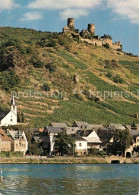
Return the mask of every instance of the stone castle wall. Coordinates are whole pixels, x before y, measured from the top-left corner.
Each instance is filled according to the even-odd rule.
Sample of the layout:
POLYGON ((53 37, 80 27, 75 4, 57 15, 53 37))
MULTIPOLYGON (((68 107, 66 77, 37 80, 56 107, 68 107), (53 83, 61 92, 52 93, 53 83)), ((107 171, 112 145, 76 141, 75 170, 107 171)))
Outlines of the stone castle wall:
POLYGON ((115 43, 113 43, 111 47, 112 49, 117 50, 121 50, 122 49, 122 45, 115 43))
POLYGON ((79 34, 79 29, 77 33, 75 30, 75 32, 70 29, 73 28, 74 28, 75 22, 74 23, 74 18, 68 18, 67 24, 68 25, 63 28, 63 33, 70 33, 72 36, 77 37, 81 40, 81 41, 86 42, 95 46, 102 46, 108 44, 109 44, 110 48, 114 49, 115 50, 121 50, 122 48, 122 44, 119 42, 117 42, 113 43, 113 41, 110 35, 105 35, 100 38, 98 37, 100 36, 94 36, 95 34, 95 24, 88 24, 88 29, 86 30, 82 30, 79 34), (93 36, 92 37, 89 35, 93 34, 93 36))
POLYGON ((112 45, 112 40, 110 39, 101 39, 102 41, 102 45, 109 44, 110 48, 112 45))

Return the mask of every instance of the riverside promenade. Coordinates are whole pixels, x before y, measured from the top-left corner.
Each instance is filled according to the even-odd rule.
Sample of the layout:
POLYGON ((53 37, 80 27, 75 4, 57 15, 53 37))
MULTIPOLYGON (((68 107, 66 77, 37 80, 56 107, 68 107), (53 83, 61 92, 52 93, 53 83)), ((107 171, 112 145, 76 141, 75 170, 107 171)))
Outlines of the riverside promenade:
POLYGON ((110 163, 117 164, 121 164, 126 163, 130 164, 135 163, 139 163, 139 158, 129 158, 123 157, 113 156, 107 157, 109 156, 103 157, 90 156, 88 157, 72 157, 66 156, 62 157, 60 156, 48 158, 47 156, 25 156, 23 157, 0 157, 0 164, 106 164, 112 164, 110 163))

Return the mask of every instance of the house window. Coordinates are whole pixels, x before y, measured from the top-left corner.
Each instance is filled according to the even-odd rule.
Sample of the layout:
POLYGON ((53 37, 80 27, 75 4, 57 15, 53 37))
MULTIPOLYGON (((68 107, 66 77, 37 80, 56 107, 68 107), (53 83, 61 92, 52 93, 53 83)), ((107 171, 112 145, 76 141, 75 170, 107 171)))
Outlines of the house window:
POLYGON ((82 145, 82 143, 79 143, 80 148, 82 145))
POLYGON ((9 120, 12 122, 13 120, 14 119, 9 120))

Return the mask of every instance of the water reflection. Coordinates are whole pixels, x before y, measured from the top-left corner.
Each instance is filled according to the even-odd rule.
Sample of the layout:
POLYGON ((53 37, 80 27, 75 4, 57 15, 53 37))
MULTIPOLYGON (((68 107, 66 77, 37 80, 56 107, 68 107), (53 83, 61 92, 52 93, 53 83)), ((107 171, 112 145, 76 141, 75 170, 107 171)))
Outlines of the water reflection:
POLYGON ((5 195, 6 194, 27 194, 36 195, 41 194, 41 195, 45 194, 62 195, 68 194, 68 195, 72 194, 76 195, 80 194, 84 194, 93 195, 91 194, 100 195, 102 194, 107 195, 118 195, 122 194, 131 195, 138 195, 139 171, 139 165, 120 165, 116 166, 112 165, 1 165, 0 170, 2 167, 3 173, 3 182, 0 181, 0 193, 5 195))

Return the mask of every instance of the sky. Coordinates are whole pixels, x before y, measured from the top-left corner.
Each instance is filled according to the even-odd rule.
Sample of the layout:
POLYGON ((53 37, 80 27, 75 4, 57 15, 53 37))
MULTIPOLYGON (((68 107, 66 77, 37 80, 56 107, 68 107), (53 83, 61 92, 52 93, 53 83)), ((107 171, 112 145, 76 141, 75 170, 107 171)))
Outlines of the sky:
POLYGON ((0 26, 8 26, 15 27, 26 28, 44 31, 61 32, 63 27, 67 24, 67 18, 71 17, 75 18, 75 27, 81 31, 83 29, 87 29, 87 24, 91 23, 95 24, 96 28, 96 35, 103 36, 101 35, 107 34, 111 35, 114 41, 121 41, 123 45, 123 51, 132 53, 139 56, 139 0, 76 0, 0 0, 0 26))

